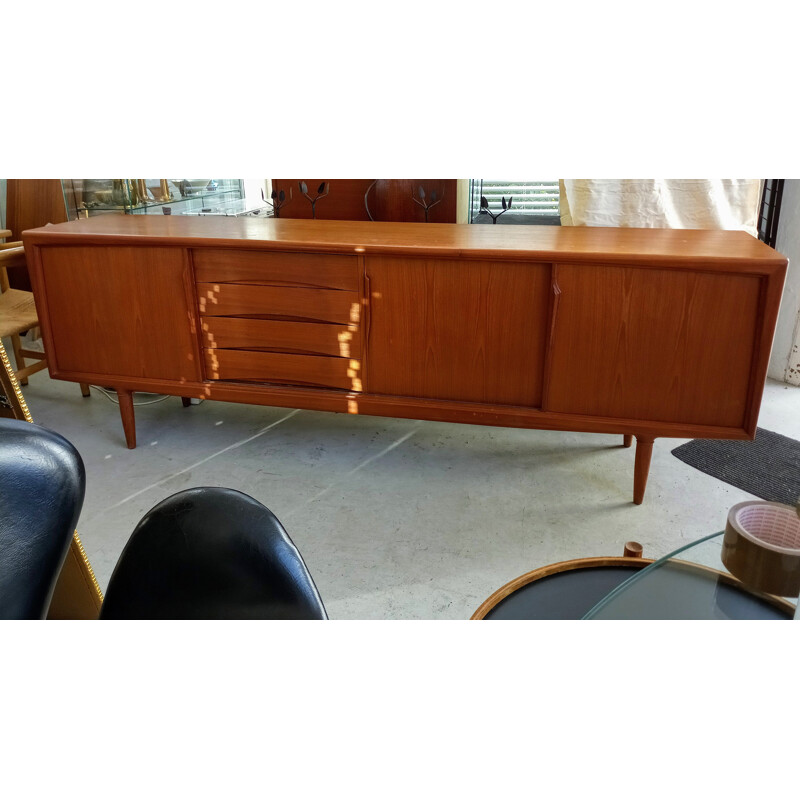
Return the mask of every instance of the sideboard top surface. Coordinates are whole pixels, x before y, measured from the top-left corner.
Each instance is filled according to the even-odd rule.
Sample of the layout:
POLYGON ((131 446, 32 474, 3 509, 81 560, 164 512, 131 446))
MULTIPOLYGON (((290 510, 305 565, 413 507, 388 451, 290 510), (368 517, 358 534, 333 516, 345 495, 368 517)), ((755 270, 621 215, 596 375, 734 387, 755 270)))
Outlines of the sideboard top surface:
POLYGON ((382 254, 509 259, 518 258, 554 261, 688 265, 748 265, 772 271, 788 264, 785 257, 744 231, 625 228, 398 223, 252 218, 133 215, 105 215, 23 231, 24 243, 34 245, 80 244, 120 244, 206 246, 347 253, 352 254, 382 254))

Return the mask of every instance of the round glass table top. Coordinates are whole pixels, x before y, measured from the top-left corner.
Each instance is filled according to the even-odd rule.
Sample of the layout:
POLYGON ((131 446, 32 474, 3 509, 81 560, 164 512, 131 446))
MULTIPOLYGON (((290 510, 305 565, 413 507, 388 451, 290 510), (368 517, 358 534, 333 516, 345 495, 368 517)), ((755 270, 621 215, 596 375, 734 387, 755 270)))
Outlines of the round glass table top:
POLYGON ((721 559, 724 530, 679 548, 635 573, 609 593, 584 615, 584 619, 668 620, 713 619, 790 619, 795 615, 797 599, 776 598, 750 589, 726 570, 721 559))

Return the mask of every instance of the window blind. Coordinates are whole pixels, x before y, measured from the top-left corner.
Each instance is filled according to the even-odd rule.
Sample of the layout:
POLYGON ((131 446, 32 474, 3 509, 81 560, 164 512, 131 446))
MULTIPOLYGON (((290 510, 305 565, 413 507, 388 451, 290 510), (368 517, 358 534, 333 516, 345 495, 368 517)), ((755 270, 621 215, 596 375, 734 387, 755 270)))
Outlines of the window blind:
POLYGON ((509 213, 551 217, 559 215, 559 187, 558 180, 520 181, 509 181, 472 179, 470 195, 471 218, 479 213, 481 195, 486 197, 492 210, 501 210, 501 198, 513 198, 511 211, 509 213))

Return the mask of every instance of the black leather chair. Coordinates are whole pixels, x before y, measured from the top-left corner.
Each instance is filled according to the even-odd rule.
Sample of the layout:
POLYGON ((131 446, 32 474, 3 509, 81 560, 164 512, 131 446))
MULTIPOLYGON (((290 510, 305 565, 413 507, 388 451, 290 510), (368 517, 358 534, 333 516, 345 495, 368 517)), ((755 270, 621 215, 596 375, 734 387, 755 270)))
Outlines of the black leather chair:
MULTIPOLYGON (((138 523, 113 572, 100 613, 101 619, 327 619, 327 614, 303 559, 276 517, 255 499, 231 489, 205 487, 181 491, 158 504, 138 523)), ((44 618, 82 506, 85 487, 85 468, 75 448, 60 435, 28 422, 0 418, 0 619, 44 618)))
POLYGON ((85 492, 85 470, 80 456, 71 443, 57 433, 22 420, 0 418, 0 619, 43 619, 46 615, 59 573, 67 554, 82 506, 85 492))
POLYGON ((100 614, 101 619, 326 619, 327 615, 314 583, 299 552, 276 517, 264 506, 249 496, 231 489, 204 487, 182 491, 157 504, 139 523, 122 553, 110 580, 100 614))

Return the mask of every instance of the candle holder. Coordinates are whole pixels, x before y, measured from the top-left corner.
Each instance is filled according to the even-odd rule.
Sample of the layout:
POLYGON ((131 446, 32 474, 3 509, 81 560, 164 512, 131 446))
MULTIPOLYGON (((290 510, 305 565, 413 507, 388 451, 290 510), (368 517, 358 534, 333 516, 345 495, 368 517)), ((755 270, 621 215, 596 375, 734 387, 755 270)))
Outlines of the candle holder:
POLYGON ((430 201, 426 200, 426 195, 424 187, 420 185, 418 189, 419 199, 418 199, 412 194, 411 199, 418 205, 424 209, 426 224, 429 220, 429 213, 430 209, 439 204, 442 200, 444 196, 444 191, 442 192, 442 196, 437 199, 437 194, 435 190, 430 192, 430 201))
MULTIPOLYGON (((276 218, 280 218, 280 210, 287 201, 286 194, 284 190, 277 192, 274 189, 271 193, 271 198, 272 202, 266 200, 263 188, 261 191, 262 200, 273 209, 273 216, 276 218)), ((292 198, 292 190, 290 186, 289 193, 289 202, 292 198)))
POLYGON ((330 190, 330 182, 323 182, 318 186, 317 194, 313 199, 308 193, 308 189, 307 184, 303 181, 299 181, 300 192, 308 199, 311 204, 312 215, 312 219, 316 219, 315 212, 316 202, 323 197, 327 196, 330 190))
POLYGON ((495 214, 490 210, 488 201, 485 196, 481 196, 479 214, 488 214, 492 219, 492 224, 496 224, 498 218, 511 209, 513 199, 510 195, 507 202, 505 197, 501 197, 502 207, 503 210, 495 214))

